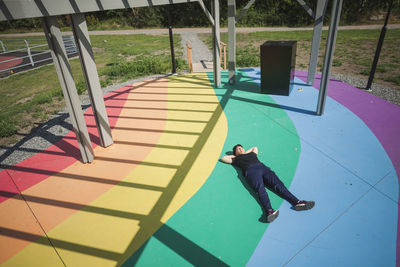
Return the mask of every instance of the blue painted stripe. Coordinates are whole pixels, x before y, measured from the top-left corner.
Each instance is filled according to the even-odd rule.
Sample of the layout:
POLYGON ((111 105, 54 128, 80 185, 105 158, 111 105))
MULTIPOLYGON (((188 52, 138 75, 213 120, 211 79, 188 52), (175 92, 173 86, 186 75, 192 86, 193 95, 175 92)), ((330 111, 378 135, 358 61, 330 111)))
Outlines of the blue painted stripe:
MULTIPOLYGON (((395 170, 383 147, 367 126, 352 112, 329 97, 327 99, 324 116, 311 115, 315 109, 319 93, 315 88, 306 85, 300 80, 296 78, 296 84, 290 96, 271 96, 285 110, 293 122, 300 137, 302 149, 298 167, 290 189, 293 193, 308 199, 316 200, 316 206, 313 210, 305 212, 294 212, 286 202, 281 206, 280 217, 269 226, 247 266, 280 266, 286 263, 293 266, 318 266, 322 265, 343 266, 369 266, 373 265, 388 266, 395 265, 396 251, 398 182, 395 170)), ((244 72, 260 84, 258 69, 249 69, 244 72)))

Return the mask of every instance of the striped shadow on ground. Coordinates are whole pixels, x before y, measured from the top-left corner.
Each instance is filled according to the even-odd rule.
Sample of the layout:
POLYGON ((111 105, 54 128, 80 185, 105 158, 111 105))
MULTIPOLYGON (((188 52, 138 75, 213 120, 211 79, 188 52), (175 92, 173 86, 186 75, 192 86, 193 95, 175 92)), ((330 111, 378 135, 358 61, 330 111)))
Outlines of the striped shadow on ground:
MULTIPOLYGON (((126 262, 126 266, 163 266, 242 266, 246 264, 268 225, 258 221, 262 213, 261 209, 247 185, 240 171, 229 165, 217 162, 213 171, 199 191, 176 213, 126 262)), ((227 72, 222 72, 224 86, 214 89, 228 122, 228 133, 220 157, 230 150, 234 144, 239 143, 247 147, 252 146, 258 146, 260 153, 260 159, 265 162, 281 177, 285 184, 289 185, 294 175, 301 149, 296 130, 285 112, 269 97, 258 93, 259 88, 250 78, 243 76, 239 77, 240 82, 234 87, 227 85, 227 72)), ((279 208, 283 200, 273 194, 269 194, 274 208, 279 208)), ((201 83, 213 84, 213 77, 209 74, 209 80, 202 79, 201 83)), ((194 86, 199 83, 193 79, 190 83, 194 86)))

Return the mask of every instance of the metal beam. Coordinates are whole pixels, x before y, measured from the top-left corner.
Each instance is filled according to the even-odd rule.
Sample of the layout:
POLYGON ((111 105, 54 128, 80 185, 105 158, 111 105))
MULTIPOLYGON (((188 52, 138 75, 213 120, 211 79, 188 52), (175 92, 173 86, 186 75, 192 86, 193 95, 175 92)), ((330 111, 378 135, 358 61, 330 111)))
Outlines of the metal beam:
POLYGON ((318 54, 320 46, 321 36, 322 32, 323 22, 325 15, 326 10, 328 1, 326 0, 318 0, 317 5, 316 14, 314 24, 313 36, 309 62, 308 71, 307 83, 311 86, 314 82, 318 59, 318 54))
POLYGON ((388 10, 386 16, 383 28, 381 30, 380 36, 376 50, 374 58, 369 77, 366 88, 364 89, 369 90, 370 90, 374 77, 379 58, 381 50, 384 40, 387 29, 387 25, 392 7, 393 1, 394 0, 391 0, 389 4, 388 10))
POLYGON ((235 16, 236 12, 236 4, 235 0, 228 0, 228 64, 229 76, 228 83, 231 84, 235 84, 235 80, 236 60, 236 20, 235 16))
POLYGON ((228 0, 228 65, 229 75, 228 84, 235 84, 236 59, 236 22, 240 20, 245 14, 252 5, 254 4, 255 0, 250 0, 244 8, 240 12, 236 17, 236 4, 235 0, 228 0))
POLYGON ((206 16, 212 25, 213 27, 215 24, 215 22, 213 16, 208 10, 203 1, 204 0, 198 0, 198 2, 200 6, 204 12, 206 16))
POLYGON ((164 5, 184 3, 192 2, 196 2, 199 0, 118 0, 120 1, 112 0, 98 0, 94 1, 82 0, 0 0, 0 21, 49 16, 65 15, 90 12, 128 8, 164 5))
POLYGON ((313 10, 302 0, 297 0, 297 1, 305 10, 312 18, 315 18, 315 15, 313 10))
POLYGON ((169 25, 168 30, 169 30, 170 48, 171 53, 172 69, 172 73, 175 74, 176 72, 175 58, 174 47, 173 35, 172 26, 172 22, 170 10, 170 6, 168 6, 167 12, 169 25))
MULTIPOLYGON (((244 16, 247 11, 253 4, 256 1, 254 0, 250 0, 247 4, 240 12, 236 18, 235 21, 237 22, 244 16)), ((235 7, 236 9, 236 5, 235 3, 235 7)))
POLYGON ((324 61, 323 70, 321 78, 319 94, 317 109, 317 115, 322 115, 324 110, 325 105, 328 86, 331 68, 334 52, 338 26, 340 18, 341 11, 342 5, 343 0, 334 0, 332 6, 331 20, 330 23, 326 48, 324 61))
POLYGON ((214 81, 214 86, 218 88, 221 84, 221 77, 220 56, 220 19, 219 0, 213 0, 212 3, 212 14, 214 18, 215 23, 212 29, 213 39, 213 61, 214 81))
POLYGON ((84 163, 93 161, 94 156, 88 131, 85 122, 80 102, 73 78, 71 69, 63 43, 61 32, 56 17, 50 16, 52 17, 46 17, 42 19, 42 24, 51 53, 59 80, 70 116, 73 128, 77 138, 82 157, 84 163))
POLYGON ((100 84, 91 44, 84 14, 75 14, 70 16, 74 35, 80 58, 82 68, 86 82, 87 87, 92 106, 94 116, 101 144, 103 147, 107 147, 113 143, 109 122, 104 102, 103 95, 100 84))

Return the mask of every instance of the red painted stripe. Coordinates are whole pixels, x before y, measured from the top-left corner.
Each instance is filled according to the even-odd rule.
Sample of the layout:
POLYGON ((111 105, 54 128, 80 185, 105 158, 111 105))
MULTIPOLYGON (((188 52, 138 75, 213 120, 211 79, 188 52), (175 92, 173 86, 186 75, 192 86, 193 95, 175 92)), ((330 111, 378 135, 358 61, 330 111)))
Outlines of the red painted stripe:
MULTIPOLYGON (((0 203, 11 197, 9 192, 16 194, 18 193, 13 181, 17 184, 19 190, 23 191, 33 186, 47 178, 59 172, 72 164, 81 158, 80 152, 74 131, 70 131, 68 134, 56 143, 45 150, 13 166, 7 167, 7 170, 0 171, 0 192, 7 192, 7 194, 0 194, 0 203)), ((104 99, 111 129, 115 126, 119 115, 125 103, 132 86, 125 86, 106 95, 104 99)), ((99 144, 99 139, 96 126, 88 128, 93 148, 99 144)), ((96 125, 91 106, 85 113, 85 120, 87 125, 96 125)))

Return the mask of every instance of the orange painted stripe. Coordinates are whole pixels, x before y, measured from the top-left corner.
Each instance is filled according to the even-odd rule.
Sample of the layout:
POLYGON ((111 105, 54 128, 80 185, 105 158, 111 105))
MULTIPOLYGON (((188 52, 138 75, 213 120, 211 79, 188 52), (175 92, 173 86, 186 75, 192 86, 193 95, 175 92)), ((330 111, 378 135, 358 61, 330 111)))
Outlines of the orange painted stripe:
MULTIPOLYGON (((84 164, 78 161, 54 175, 27 189, 22 193, 46 232, 47 232, 110 189, 129 174, 138 164, 147 164, 143 160, 151 151, 164 131, 167 108, 167 87, 168 79, 164 78, 143 83, 130 92, 113 131, 114 144, 106 149, 99 146, 95 148, 95 161, 90 164, 84 164), (150 97, 147 93, 152 93, 150 97)), ((0 220, 0 227, 13 230, 15 221, 28 222, 20 229, 27 235, 37 233, 37 225, 27 220, 27 215, 14 205, 9 205, 9 202, 22 201, 15 197, 0 204, 0 214, 7 214, 13 218, 12 220, 0 220)), ((1 263, 13 256, 16 252, 21 250, 30 243, 23 239, 6 236, 0 234, 0 247, 4 248, 1 253, 0 262, 1 263)), ((38 165, 35 169, 42 170, 42 166, 38 165)), ((120 186, 130 186, 128 183, 120 186)), ((118 105, 116 102, 111 105, 118 105)))

